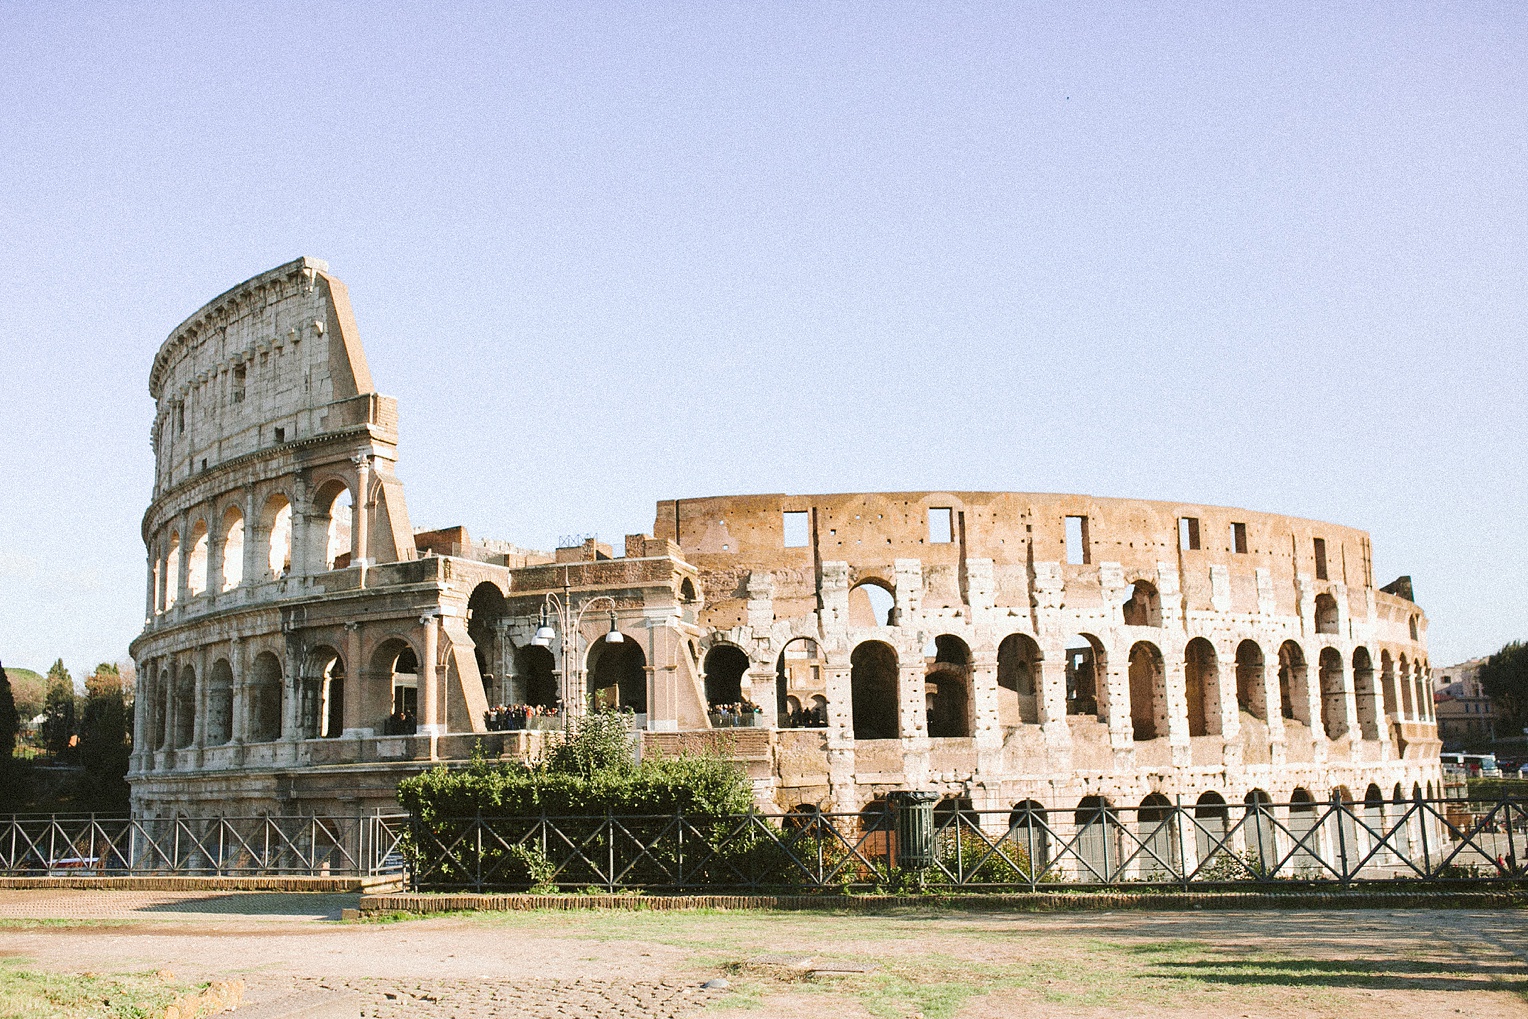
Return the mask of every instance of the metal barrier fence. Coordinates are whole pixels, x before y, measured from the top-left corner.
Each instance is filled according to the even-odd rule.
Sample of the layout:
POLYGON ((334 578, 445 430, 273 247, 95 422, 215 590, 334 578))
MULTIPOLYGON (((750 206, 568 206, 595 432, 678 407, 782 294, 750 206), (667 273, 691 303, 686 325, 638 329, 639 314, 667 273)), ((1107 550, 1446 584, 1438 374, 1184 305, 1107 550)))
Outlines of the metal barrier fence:
POLYGON ((0 819, 0 876, 125 876, 129 875, 236 876, 369 876, 403 873, 405 862, 399 845, 408 827, 404 815, 226 817, 145 819, 19 815, 0 819))
POLYGON ((1073 810, 1051 811, 1031 802, 1009 811, 941 810, 910 798, 860 813, 839 815, 804 808, 787 814, 536 817, 412 818, 403 846, 413 887, 438 890, 635 889, 657 892, 863 891, 910 886, 973 890, 1037 890, 1080 885, 1206 887, 1320 883, 1510 881, 1528 876, 1521 856, 1528 831, 1528 801, 1367 803, 1327 802, 1114 806, 1091 800, 1073 810))

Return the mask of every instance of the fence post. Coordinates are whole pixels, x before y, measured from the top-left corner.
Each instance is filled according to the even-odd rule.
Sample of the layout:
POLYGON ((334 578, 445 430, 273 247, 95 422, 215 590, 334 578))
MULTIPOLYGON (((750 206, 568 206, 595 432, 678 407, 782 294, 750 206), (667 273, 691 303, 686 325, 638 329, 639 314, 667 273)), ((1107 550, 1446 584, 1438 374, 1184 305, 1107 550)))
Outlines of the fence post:
POLYGON ((1419 816, 1420 835, 1422 844, 1422 850, 1424 861, 1424 873, 1429 878, 1435 878, 1431 866, 1428 833, 1428 813, 1432 805, 1417 797, 1413 802, 1419 816))
POLYGON ((608 870, 606 876, 607 889, 612 895, 615 891, 615 830, 614 826, 612 808, 607 805, 606 812, 606 826, 608 870))
POLYGON ((683 810, 681 805, 676 810, 676 819, 678 840, 677 882, 681 888, 675 890, 683 890, 685 885, 684 876, 684 829, 683 810))
POLYGON ((1340 794, 1334 791, 1332 795, 1332 802, 1336 808, 1339 857, 1341 876, 1341 883, 1346 886, 1349 882, 1348 863, 1344 819, 1345 805, 1341 800, 1340 794))
POLYGON ((1508 847, 1507 859, 1509 876, 1515 877, 1519 869, 1515 849, 1515 840, 1513 836, 1512 802, 1509 795, 1503 794, 1501 801, 1502 811, 1507 833, 1508 847))
POLYGON ((474 868, 475 872, 474 891, 482 892, 482 864, 483 842, 482 836, 483 832, 481 812, 480 806, 476 811, 475 822, 475 851, 474 868))

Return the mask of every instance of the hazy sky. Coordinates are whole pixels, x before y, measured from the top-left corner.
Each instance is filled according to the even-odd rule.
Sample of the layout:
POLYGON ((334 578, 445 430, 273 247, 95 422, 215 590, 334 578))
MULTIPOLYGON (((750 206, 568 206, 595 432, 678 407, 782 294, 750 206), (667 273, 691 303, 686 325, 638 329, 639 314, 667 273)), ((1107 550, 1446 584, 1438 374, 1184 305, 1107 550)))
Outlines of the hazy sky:
POLYGON ((139 526, 151 489, 149 366, 171 328, 225 288, 301 254, 324 258, 349 286, 377 387, 400 399, 403 477, 413 521, 549 548, 562 533, 597 532, 605 541, 652 528, 655 499, 743 492, 964 489, 1076 492, 1224 504, 1332 520, 1372 532, 1378 583, 1408 572, 1431 621, 1431 661, 1442 666, 1528 635, 1527 423, 1528 11, 1521 3, 1323 5, 551 4, 516 7, 0 3, 0 661, 35 668, 122 658, 141 624, 146 566, 139 526))

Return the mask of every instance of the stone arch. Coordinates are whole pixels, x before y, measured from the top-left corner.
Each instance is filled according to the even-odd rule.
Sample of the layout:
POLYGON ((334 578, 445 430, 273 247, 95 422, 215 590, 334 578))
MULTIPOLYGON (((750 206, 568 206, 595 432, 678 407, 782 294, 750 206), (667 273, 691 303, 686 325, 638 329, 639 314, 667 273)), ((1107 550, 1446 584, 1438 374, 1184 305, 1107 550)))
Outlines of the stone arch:
POLYGON ((943 633, 934 639, 935 654, 926 663, 925 677, 927 733, 930 738, 955 738, 968 737, 972 735, 971 656, 968 644, 958 636, 943 633))
POLYGON ((210 535, 206 520, 197 518, 191 532, 187 562, 186 592, 188 597, 195 597, 206 593, 209 581, 210 535))
POLYGON ((191 746, 194 740, 196 713, 196 674, 193 666, 188 664, 181 669, 177 677, 174 692, 174 749, 183 749, 191 746))
POLYGON ((502 678, 500 664, 507 649, 500 644, 508 639, 501 635, 501 624, 507 613, 504 591, 493 581, 483 581, 474 587, 468 601, 468 634, 473 644, 475 659, 486 698, 492 703, 508 695, 504 691, 495 692, 496 686, 502 678))
POLYGON ((1321 692, 1322 724, 1328 738, 1335 739, 1348 735, 1348 726, 1342 657, 1334 647, 1323 647, 1318 656, 1318 678, 1321 692))
POLYGON ((420 664, 417 652, 409 642, 394 635, 377 644, 371 655, 371 673, 386 685, 388 714, 381 728, 386 735, 413 735, 417 730, 420 704, 419 681, 420 664))
POLYGON ((1379 687, 1383 702, 1383 709, 1387 719, 1393 719, 1397 716, 1399 709, 1399 693, 1396 686, 1394 661, 1388 649, 1381 649, 1379 687))
POLYGON ((1411 677, 1410 665, 1407 656, 1403 653, 1398 656, 1398 672, 1401 707, 1403 718, 1407 720, 1412 720, 1416 718, 1414 702, 1414 692, 1411 677))
POLYGON ((1150 881, 1171 880, 1180 870, 1181 862, 1173 823, 1175 811, 1171 800, 1159 792, 1152 792, 1143 798, 1136 811, 1137 835, 1140 845, 1138 860, 1141 878, 1150 881))
POLYGON ((998 705, 999 724, 1007 726, 1037 723, 1040 686, 1042 653, 1037 643, 1026 634, 1014 633, 1004 638, 999 646, 997 656, 998 705))
POLYGON ((678 600, 683 605, 694 605, 698 600, 696 588, 691 579, 685 576, 680 584, 678 594, 678 600))
POLYGON ((899 734, 900 685, 897 653, 890 645, 880 641, 866 641, 855 647, 851 655, 851 714, 854 737, 858 739, 896 739, 899 734))
POLYGON ((1106 673, 1106 655, 1102 642, 1093 634, 1077 633, 1067 638, 1064 644, 1065 661, 1067 715, 1099 715, 1101 680, 1106 673))
POLYGON ((248 713, 250 742, 266 742, 280 739, 282 735, 284 691, 283 672, 281 660, 272 651, 262 651, 254 660, 248 692, 248 713))
POLYGON ((895 625, 897 612, 894 586, 878 578, 867 578, 852 586, 848 596, 849 627, 866 628, 895 625))
POLYGON ((824 673, 825 663, 816 640, 806 637, 796 637, 786 642, 777 659, 776 668, 776 691, 778 723, 781 727, 826 726, 825 711, 819 719, 816 712, 807 706, 815 695, 821 698, 826 706, 824 673))
POLYGON ((1017 847, 1029 864, 1029 876, 1037 876, 1047 867, 1050 857, 1050 843, 1046 809, 1038 800, 1026 799, 1015 804, 1009 815, 1009 841, 1017 847))
POLYGON ((310 650, 306 656, 303 680, 300 692, 300 728, 304 738, 328 738, 341 736, 344 726, 344 704, 345 666, 342 656, 332 647, 321 645, 310 650))
POLYGON ((1326 592, 1317 595, 1315 602, 1315 624, 1317 633, 1325 635, 1337 635, 1339 614, 1337 599, 1331 594, 1326 592))
POLYGON ((1307 670, 1304 654, 1298 643, 1291 640, 1283 643, 1279 650, 1279 686, 1282 716, 1286 719, 1299 721, 1306 724, 1310 724, 1307 670))
POLYGON ((745 700, 742 685, 751 663, 748 656, 741 648, 729 643, 716 643, 708 651, 704 660, 705 689, 708 705, 713 709, 725 705, 737 704, 745 700))
POLYGON ((172 529, 167 542, 164 564, 163 608, 167 611, 173 608, 179 596, 181 541, 179 532, 172 529))
POLYGON ((591 645, 587 654, 587 694, 593 707, 628 711, 638 714, 646 714, 648 709, 646 657, 638 642, 625 635, 620 642, 611 642, 604 635, 591 645))
POLYGON ((1264 672, 1265 662, 1263 651, 1256 641, 1247 638, 1238 645, 1236 655, 1236 671, 1238 708, 1259 719, 1268 720, 1268 710, 1264 672))
POLYGON ((268 579, 276 579, 286 576, 292 569, 292 514, 291 503, 284 494, 278 492, 271 495, 266 501, 261 517, 261 531, 264 541, 266 575, 268 579))
POLYGON ((226 744, 232 739, 233 690, 234 679, 229 661, 225 658, 219 658, 214 663, 209 674, 207 698, 207 715, 205 725, 205 743, 210 746, 226 744))
POLYGON ((1125 625, 1161 627, 1161 609, 1160 596, 1154 584, 1144 580, 1137 580, 1133 584, 1129 598, 1123 603, 1123 620, 1125 625))
POLYGON ((1106 797, 1088 794, 1081 799, 1073 813, 1073 820, 1076 831, 1074 842, 1080 867, 1078 877, 1083 882, 1106 881, 1112 879, 1119 860, 1119 824, 1116 810, 1106 797))
POLYGON ((1211 790, 1201 794, 1196 801, 1194 809, 1194 822, 1197 856, 1201 869, 1214 857, 1230 853, 1230 847, 1224 844, 1228 833, 1229 811, 1226 801, 1218 792, 1211 790))
POLYGON ((221 590, 226 591, 239 587, 243 581, 244 567, 245 523, 243 514, 239 507, 231 505, 224 510, 221 522, 222 545, 221 590))
POLYGON ((1378 740, 1382 734, 1383 716, 1371 657, 1366 647, 1359 647, 1354 650, 1352 658, 1353 684, 1355 694, 1357 717, 1361 738, 1371 740, 1378 740))
POLYGON ((1185 686, 1189 731, 1190 736, 1219 735, 1222 730, 1221 719, 1220 686, 1218 657, 1212 643, 1203 637, 1195 637, 1185 647, 1185 686))
POLYGON ((1167 717, 1165 699, 1165 671, 1161 651, 1153 643, 1141 641, 1132 646, 1129 655, 1128 672, 1133 736, 1136 741, 1145 741, 1168 735, 1167 717))
POLYGON ((351 488, 347 482, 338 478, 331 478, 319 485, 312 498, 312 514, 307 528, 311 545, 309 562, 322 565, 323 570, 341 569, 350 565, 352 546, 353 511, 354 501, 351 488))
POLYGON ((519 694, 525 704, 546 708, 558 707, 561 702, 555 656, 549 648, 529 644, 515 651, 519 694))

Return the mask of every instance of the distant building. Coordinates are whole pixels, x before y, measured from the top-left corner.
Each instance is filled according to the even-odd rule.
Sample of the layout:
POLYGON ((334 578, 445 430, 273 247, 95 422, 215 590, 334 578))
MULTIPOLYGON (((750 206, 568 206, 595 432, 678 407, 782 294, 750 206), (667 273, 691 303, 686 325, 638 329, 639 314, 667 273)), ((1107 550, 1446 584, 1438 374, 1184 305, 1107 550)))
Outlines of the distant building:
POLYGON ((1479 671, 1487 659, 1482 657, 1436 670, 1434 696, 1439 737, 1447 745, 1496 739, 1496 718, 1490 698, 1486 696, 1479 679, 1479 671))

